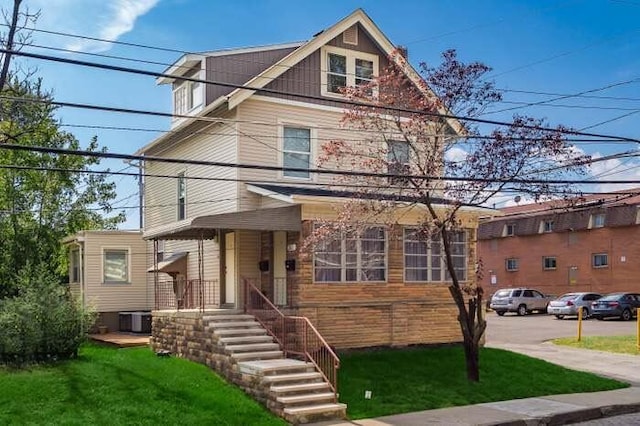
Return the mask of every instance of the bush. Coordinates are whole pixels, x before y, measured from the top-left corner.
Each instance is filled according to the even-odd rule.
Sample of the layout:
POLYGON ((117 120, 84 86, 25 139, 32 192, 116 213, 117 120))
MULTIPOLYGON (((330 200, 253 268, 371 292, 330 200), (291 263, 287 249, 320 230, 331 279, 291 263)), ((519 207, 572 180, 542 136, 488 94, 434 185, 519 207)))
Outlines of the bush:
POLYGON ((51 361, 75 357, 79 347, 86 337, 88 331, 95 321, 96 316, 94 312, 83 309, 79 302, 68 292, 67 287, 60 284, 46 271, 38 270, 24 272, 19 280, 18 286, 19 291, 17 296, 0 301, 0 363, 18 365, 36 362, 51 361))

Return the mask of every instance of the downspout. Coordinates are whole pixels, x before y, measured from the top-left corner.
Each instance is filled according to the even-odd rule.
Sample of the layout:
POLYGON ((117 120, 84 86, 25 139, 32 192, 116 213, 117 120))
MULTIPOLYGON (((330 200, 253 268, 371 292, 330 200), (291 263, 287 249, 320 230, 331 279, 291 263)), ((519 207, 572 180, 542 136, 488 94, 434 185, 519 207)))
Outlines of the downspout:
POLYGON ((79 270, 80 282, 80 297, 83 308, 86 308, 85 291, 85 287, 84 264, 84 255, 83 251, 84 247, 84 240, 78 240, 79 250, 79 266, 80 272, 79 270))

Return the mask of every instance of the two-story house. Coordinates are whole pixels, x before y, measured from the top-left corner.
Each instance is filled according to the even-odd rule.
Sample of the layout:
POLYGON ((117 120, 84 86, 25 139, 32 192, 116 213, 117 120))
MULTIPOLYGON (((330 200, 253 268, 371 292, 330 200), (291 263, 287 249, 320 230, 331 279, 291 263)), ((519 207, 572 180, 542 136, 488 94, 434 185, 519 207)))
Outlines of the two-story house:
POLYGON ((640 244, 637 237, 640 232, 640 199, 637 190, 626 190, 607 194, 594 194, 566 201, 559 200, 501 208, 500 216, 480 223, 478 234, 478 252, 485 270, 483 286, 489 294, 499 288, 518 286, 529 286, 537 288, 544 292, 557 295, 573 291, 587 291, 603 293, 618 291, 636 291, 640 271, 637 261, 640 255, 640 244))
MULTIPOLYGON (((331 187, 331 177, 307 171, 314 168, 323 144, 335 139, 358 140, 372 137, 340 125, 345 109, 343 88, 368 82, 386 68, 396 48, 363 11, 358 10, 304 42, 187 54, 178 59, 157 82, 172 88, 175 119, 170 130, 137 152, 145 156, 145 236, 156 255, 149 265, 156 298, 152 343, 156 349, 169 349, 219 368, 223 361, 202 353, 210 350, 208 344, 186 346, 185 341, 201 339, 216 309, 241 310, 257 296, 269 299, 258 310, 262 313, 272 305, 291 315, 306 317, 330 347, 349 348, 461 342, 456 307, 449 292, 444 256, 438 241, 426 241, 415 236, 414 228, 425 216, 419 207, 401 212, 392 228, 376 222, 357 237, 336 236, 336 243, 315 248, 307 257, 299 249, 317 221, 337 219, 336 205, 354 196, 348 190, 331 187), (181 327, 188 327, 183 336, 175 337, 181 327)), ((469 211, 460 217, 465 229, 456 240, 455 259, 462 282, 474 282, 477 212, 469 211)), ((409 79, 420 87, 418 73, 405 61, 402 66, 409 79)), ((285 340, 302 329, 299 325, 284 331, 285 340)), ((459 122, 451 123, 451 134, 462 131, 459 122)))
MULTIPOLYGON (((176 177, 146 177, 145 191, 145 239, 156 240, 161 260, 172 254, 177 262, 163 262, 159 271, 172 273, 171 286, 159 287, 161 301, 170 299, 175 287, 179 299, 161 307, 192 306, 201 289, 187 287, 190 280, 201 279, 206 306, 243 307, 243 276, 254 280, 276 305, 290 307, 309 317, 332 345, 343 347, 452 342, 460 339, 444 273, 417 274, 431 279, 407 279, 404 263, 409 242, 400 228, 392 235, 386 230, 374 227, 369 238, 377 242, 385 260, 377 279, 363 282, 348 272, 344 262, 326 269, 320 266, 318 252, 307 262, 299 258, 297 248, 315 219, 335 217, 334 204, 349 193, 327 190, 331 178, 306 172, 276 170, 283 167, 314 167, 321 143, 346 137, 339 124, 345 109, 340 88, 373 78, 386 66, 395 47, 361 9, 305 42, 183 55, 157 82, 171 85, 176 116, 170 131, 138 151, 146 156, 209 161, 232 164, 272 166, 275 170, 167 163, 146 160, 144 173, 176 177), (266 88, 267 92, 180 80, 181 76, 197 76, 208 81, 241 84, 253 89, 266 88)), ((464 253, 473 253, 474 219, 470 215, 464 253)), ((366 257, 381 254, 355 250, 356 264, 367 264, 366 257)), ((421 215, 405 215, 400 225, 413 226, 421 215)), ((433 270, 444 270, 443 263, 428 262, 433 270)), ((474 259, 466 259, 464 267, 473 268, 474 259)), ((348 255, 343 246, 335 256, 348 255)), ((420 77, 407 65, 412 78, 420 77)), ((466 278, 473 279, 473 272, 463 273, 466 278)))

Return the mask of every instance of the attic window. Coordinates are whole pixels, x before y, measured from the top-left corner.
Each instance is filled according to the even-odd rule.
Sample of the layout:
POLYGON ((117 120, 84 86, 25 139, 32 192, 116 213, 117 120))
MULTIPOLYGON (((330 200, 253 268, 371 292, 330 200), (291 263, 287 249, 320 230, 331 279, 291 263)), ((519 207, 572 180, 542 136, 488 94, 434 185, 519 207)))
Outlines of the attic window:
POLYGON ((358 29, 357 25, 353 25, 353 26, 349 28, 343 32, 343 43, 353 45, 357 45, 358 43, 358 29))
POLYGON ((514 224, 506 224, 504 228, 503 236, 513 236, 515 235, 515 231, 516 225, 514 224))
POLYGON ((324 46, 321 51, 322 87, 322 95, 335 97, 343 95, 343 87, 353 87, 370 83, 378 74, 379 64, 379 59, 377 55, 342 48, 338 48, 331 46, 324 46))

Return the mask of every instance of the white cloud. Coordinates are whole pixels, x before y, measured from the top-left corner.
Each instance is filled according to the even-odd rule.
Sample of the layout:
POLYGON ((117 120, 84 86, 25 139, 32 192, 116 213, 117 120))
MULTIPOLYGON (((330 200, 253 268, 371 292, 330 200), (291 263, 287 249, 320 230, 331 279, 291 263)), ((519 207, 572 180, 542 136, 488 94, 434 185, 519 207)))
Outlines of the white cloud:
POLYGON ((460 162, 465 161, 468 155, 468 152, 461 148, 456 146, 454 146, 445 152, 445 158, 447 161, 454 162, 460 162))
MULTIPOLYGON (((594 185, 594 192, 609 192, 622 190, 626 189, 635 188, 639 186, 637 182, 640 180, 640 161, 635 157, 630 158, 617 158, 594 162, 590 165, 589 172, 591 180, 604 181, 610 180, 625 181, 636 181, 625 184, 616 184, 604 183, 594 185)), ((603 157, 601 153, 596 153, 591 156, 595 160, 603 157)))
MULTIPOLYGON (((83 35, 112 41, 116 41, 123 35, 134 29, 137 19, 147 13, 158 4, 160 0, 36 0, 32 0, 28 6, 33 10, 41 9, 41 17, 37 23, 36 28, 83 35)), ((107 51, 112 47, 111 43, 92 40, 73 38, 62 38, 38 35, 38 39, 45 38, 47 43, 59 46, 63 43, 65 49, 94 53, 107 51)))

